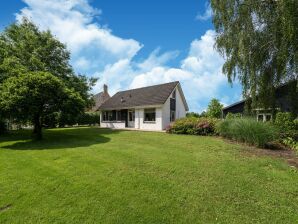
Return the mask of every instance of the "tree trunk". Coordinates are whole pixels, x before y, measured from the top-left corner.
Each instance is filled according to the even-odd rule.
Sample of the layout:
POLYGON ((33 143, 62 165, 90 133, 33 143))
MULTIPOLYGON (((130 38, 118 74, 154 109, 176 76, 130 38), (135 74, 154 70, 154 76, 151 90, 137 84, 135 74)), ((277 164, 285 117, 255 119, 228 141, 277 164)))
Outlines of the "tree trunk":
POLYGON ((41 119, 40 115, 36 115, 34 116, 33 125, 34 123, 33 135, 34 139, 39 140, 43 139, 42 138, 42 130, 41 119))

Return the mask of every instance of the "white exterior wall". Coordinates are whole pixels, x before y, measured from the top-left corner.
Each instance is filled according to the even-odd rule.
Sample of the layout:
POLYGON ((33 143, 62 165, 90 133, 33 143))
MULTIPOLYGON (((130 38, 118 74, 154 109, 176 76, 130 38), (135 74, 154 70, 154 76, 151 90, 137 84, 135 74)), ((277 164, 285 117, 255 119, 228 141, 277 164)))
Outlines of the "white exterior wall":
MULTIPOLYGON (((160 131, 166 129, 166 128, 170 123, 170 99, 172 94, 171 94, 166 101, 162 106, 157 106, 145 107, 148 108, 155 108, 156 110, 156 121, 154 122, 144 122, 144 109, 146 108, 136 108, 135 111, 135 124, 134 128, 136 129, 145 130, 153 130, 160 131)), ((186 109, 182 99, 181 93, 180 92, 178 86, 174 89, 176 89, 176 114, 175 118, 177 119, 182 118, 186 116, 186 109)), ((125 129, 125 122, 102 122, 102 112, 100 117, 101 121, 100 125, 101 127, 110 128, 114 128, 125 129)))
POLYGON ((125 122, 108 122, 102 121, 102 112, 100 112, 100 127, 107 128, 116 128, 121 129, 125 128, 125 122))
MULTIPOLYGON (((154 107, 156 109, 156 121, 154 122, 144 122, 144 108, 136 109, 135 110, 135 129, 146 130, 153 130, 160 131, 163 129, 162 126, 162 108, 160 107, 154 107)), ((108 128, 125 129, 125 122, 103 122, 102 119, 102 113, 100 113, 100 117, 101 121, 100 122, 100 126, 104 128, 108 128)), ((154 108, 152 107, 150 107, 150 108, 154 108)))
MULTIPOLYGON (((175 88, 176 92, 176 111, 175 118, 177 119, 182 118, 186 116, 186 109, 183 102, 178 86, 175 88)), ((162 108, 162 129, 166 129, 167 126, 171 123, 170 120, 170 100, 172 93, 170 95, 165 103, 162 108)))
POLYGON ((123 129, 125 128, 125 122, 101 122, 100 127, 106 128, 110 128, 123 129))
POLYGON ((162 108, 162 128, 163 130, 167 128, 167 127, 170 123, 170 96, 166 101, 162 108))
POLYGON ((157 107, 156 110, 156 121, 154 122, 144 122, 144 108, 138 109, 135 110, 135 127, 136 129, 147 130, 162 130, 162 109, 161 107, 157 107))
POLYGON ((176 119, 182 118, 186 116, 186 109, 183 102, 180 91, 179 91, 177 87, 176 86, 177 91, 176 89, 176 119))

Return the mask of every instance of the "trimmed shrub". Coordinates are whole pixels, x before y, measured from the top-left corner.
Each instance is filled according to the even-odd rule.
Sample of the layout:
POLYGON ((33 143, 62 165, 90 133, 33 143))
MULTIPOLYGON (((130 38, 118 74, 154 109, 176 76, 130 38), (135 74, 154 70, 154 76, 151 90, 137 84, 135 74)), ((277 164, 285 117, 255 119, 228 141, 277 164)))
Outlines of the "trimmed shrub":
POLYGON ((215 134, 215 126, 218 120, 213 118, 206 118, 200 117, 202 118, 190 117, 185 117, 187 118, 178 119, 173 123, 166 129, 168 133, 180 134, 201 135, 211 135, 215 134))
POLYGON ((277 130, 274 126, 269 123, 258 122, 254 119, 250 118, 244 118, 242 119, 238 118, 233 119, 227 119, 221 122, 216 126, 216 130, 221 136, 238 141, 246 143, 260 147, 265 147, 267 143, 272 141, 276 138, 277 134, 277 130))

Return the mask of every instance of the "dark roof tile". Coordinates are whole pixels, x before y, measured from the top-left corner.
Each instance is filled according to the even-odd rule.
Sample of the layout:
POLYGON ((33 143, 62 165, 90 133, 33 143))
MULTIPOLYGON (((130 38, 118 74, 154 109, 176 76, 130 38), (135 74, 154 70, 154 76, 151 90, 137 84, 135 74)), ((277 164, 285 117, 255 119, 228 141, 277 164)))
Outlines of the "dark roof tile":
POLYGON ((173 82, 157 85, 134 89, 118 92, 113 96, 102 104, 99 108, 99 110, 112 109, 130 108, 131 107, 151 105, 163 105, 179 82, 177 81, 173 82))

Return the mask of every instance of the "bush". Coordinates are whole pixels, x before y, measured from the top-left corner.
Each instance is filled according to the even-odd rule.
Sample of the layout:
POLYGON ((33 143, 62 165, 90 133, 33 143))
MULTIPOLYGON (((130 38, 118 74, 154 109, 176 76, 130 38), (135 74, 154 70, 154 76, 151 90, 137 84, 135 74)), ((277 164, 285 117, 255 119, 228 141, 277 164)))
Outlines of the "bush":
POLYGON ((269 123, 258 122, 254 119, 250 118, 244 118, 242 119, 238 118, 233 119, 227 119, 219 123, 216 127, 217 132, 222 136, 231 139, 238 141, 243 142, 260 147, 265 147, 267 143, 271 142, 275 139, 277 135, 277 131, 275 127, 269 123))
POLYGON ((298 122, 297 118, 295 121, 295 116, 292 114, 288 112, 278 112, 275 119, 274 124, 278 129, 279 131, 279 142, 283 144, 287 147, 291 148, 295 150, 298 150, 298 122))
POLYGON ((298 152, 298 141, 297 141, 290 137, 285 137, 287 138, 282 139, 282 143, 288 147, 298 152))
POLYGON ((200 117, 202 118, 190 117, 185 117, 187 118, 178 119, 168 127, 166 129, 168 133, 182 134, 199 135, 211 135, 215 134, 215 126, 218 120, 213 118, 206 118, 200 117))
POLYGON ((297 122, 294 121, 295 118, 294 115, 288 112, 278 112, 276 115, 274 123, 281 131, 286 132, 297 129, 298 127, 297 122))
POLYGON ((61 113, 53 113, 45 117, 44 118, 43 123, 46 128, 54 128, 58 126, 61 127, 77 125, 95 125, 100 123, 100 117, 99 113, 92 113, 86 112, 75 116, 67 114, 67 115, 64 114, 60 112, 61 113))
POLYGON ((84 113, 80 115, 79 115, 77 119, 77 123, 80 125, 92 125, 99 124, 100 122, 100 115, 97 113, 84 113))
POLYGON ((200 117, 200 114, 198 113, 192 112, 188 112, 187 114, 186 112, 186 117, 196 117, 196 118, 200 117))
POLYGON ((227 119, 240 118, 241 118, 242 115, 239 113, 234 113, 228 112, 225 118, 227 119))

